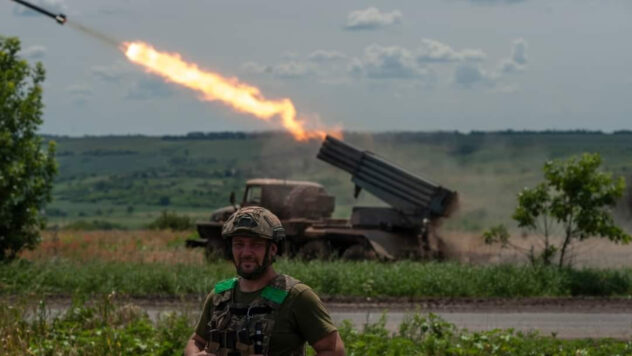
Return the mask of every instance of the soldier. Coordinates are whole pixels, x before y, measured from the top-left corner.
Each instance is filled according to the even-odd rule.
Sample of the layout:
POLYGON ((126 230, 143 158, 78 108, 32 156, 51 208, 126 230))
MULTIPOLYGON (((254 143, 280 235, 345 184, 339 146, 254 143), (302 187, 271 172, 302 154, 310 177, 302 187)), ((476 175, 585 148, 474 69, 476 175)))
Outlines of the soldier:
POLYGON ((312 346, 318 355, 344 355, 344 346, 339 334, 323 304, 310 287, 287 275, 276 273, 272 266, 276 256, 281 254, 285 232, 279 219, 268 210, 260 207, 245 207, 235 212, 225 223, 222 230, 222 236, 226 243, 226 254, 233 262, 240 277, 218 282, 207 298, 194 333, 186 345, 184 355, 216 355, 221 356, 240 355, 305 355, 305 341, 312 346))

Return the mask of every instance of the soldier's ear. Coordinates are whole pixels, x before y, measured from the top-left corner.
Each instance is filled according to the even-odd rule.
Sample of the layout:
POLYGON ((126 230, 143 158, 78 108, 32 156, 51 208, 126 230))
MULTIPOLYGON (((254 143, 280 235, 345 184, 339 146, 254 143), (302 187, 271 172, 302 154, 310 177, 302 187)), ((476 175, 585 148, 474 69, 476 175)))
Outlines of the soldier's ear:
POLYGON ((278 247, 276 243, 271 242, 270 245, 269 249, 271 257, 272 256, 276 256, 278 252, 278 247))

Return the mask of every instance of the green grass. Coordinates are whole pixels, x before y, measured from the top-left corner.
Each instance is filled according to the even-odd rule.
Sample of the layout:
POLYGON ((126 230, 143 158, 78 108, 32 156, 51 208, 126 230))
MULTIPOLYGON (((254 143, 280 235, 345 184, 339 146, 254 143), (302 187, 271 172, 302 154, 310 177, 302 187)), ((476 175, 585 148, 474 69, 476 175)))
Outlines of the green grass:
MULTIPOLYGON (((0 301, 0 354, 7 355, 180 355, 193 330, 194 318, 186 312, 177 312, 164 315, 154 322, 139 308, 133 305, 121 305, 110 294, 87 305, 84 298, 76 298, 70 308, 60 315, 51 316, 51 311, 43 301, 35 308, 27 306, 25 298, 11 305, 0 301)), ((338 328, 348 355, 376 356, 389 355, 606 355, 629 355, 632 351, 632 342, 609 339, 562 340, 533 333, 524 334, 510 330, 496 330, 480 332, 471 332, 460 330, 435 315, 413 314, 406 319, 394 334, 385 329, 386 317, 357 331, 347 320, 338 328)), ((308 355, 314 355, 314 351, 308 347, 308 355)))
POLYGON ((140 308, 132 305, 121 305, 113 302, 109 295, 89 306, 85 305, 83 299, 76 299, 71 307, 62 315, 51 316, 51 311, 42 301, 35 310, 26 306, 24 299, 14 306, 0 301, 0 354, 5 355, 175 355, 181 354, 187 339, 192 334, 191 317, 184 313, 174 313, 163 316, 154 324, 140 308))
MULTIPOLYGON (((473 266, 450 263, 423 263, 404 261, 393 263, 361 262, 304 262, 281 260, 276 265, 277 271, 287 273, 305 282, 323 296, 402 297, 480 297, 603 296, 632 296, 632 269, 615 270, 585 269, 579 270, 507 265, 491 266, 473 266)), ((115 292, 136 296, 158 295, 173 296, 194 294, 202 296, 208 293, 216 282, 234 276, 234 267, 229 263, 215 263, 206 265, 186 264, 95 262, 80 263, 60 259, 48 261, 18 261, 0 266, 0 290, 2 294, 15 295, 37 293, 71 295, 75 293, 99 294, 115 292)))
MULTIPOLYGON (((349 217, 352 205, 370 205, 381 202, 364 192, 357 201, 353 196, 353 185, 348 174, 315 158, 321 142, 299 143, 282 134, 267 133, 240 139, 187 140, 166 140, 159 137, 119 136, 72 138, 55 138, 58 144, 59 175, 55 183, 53 201, 48 210, 52 224, 66 224, 78 219, 103 219, 132 228, 144 226, 155 218, 155 213, 165 209, 205 217, 213 209, 227 205, 230 192, 235 191, 239 200, 245 179, 259 177, 312 180, 322 183, 336 199, 335 217, 349 217), (126 211, 131 205, 134 212, 126 211)), ((455 230, 478 231, 499 223, 509 223, 517 192, 525 186, 531 186, 541 179, 541 167, 546 160, 566 157, 584 152, 597 152, 602 155, 606 169, 628 178, 632 173, 632 134, 542 133, 513 134, 509 133, 474 134, 442 133, 402 133, 358 134, 348 133, 344 140, 360 148, 375 152, 409 171, 437 182, 460 193, 462 209, 443 226, 455 230)))

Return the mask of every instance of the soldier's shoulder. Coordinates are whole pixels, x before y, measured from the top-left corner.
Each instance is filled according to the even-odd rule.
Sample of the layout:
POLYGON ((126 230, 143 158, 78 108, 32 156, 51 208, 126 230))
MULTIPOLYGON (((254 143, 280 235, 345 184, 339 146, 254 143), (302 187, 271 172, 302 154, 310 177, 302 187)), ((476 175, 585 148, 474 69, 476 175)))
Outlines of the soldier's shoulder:
POLYGON ((290 295, 291 294, 296 291, 302 291, 309 287, 299 280, 289 275, 285 274, 282 274, 276 279, 282 283, 278 286, 288 291, 290 295))
POLYGON ((300 282, 295 285, 294 285, 290 291, 291 294, 299 294, 307 290, 311 290, 311 287, 301 282, 300 282))
POLYGON ((316 295, 312 288, 308 285, 302 282, 299 282, 293 286, 290 290, 288 295, 294 299, 299 298, 304 298, 305 296, 309 296, 316 295))
POLYGON ((235 288, 234 287, 238 280, 238 278, 234 277, 217 282, 214 287, 212 292, 215 294, 220 294, 224 292, 233 288, 235 288))
POLYGON ((306 311, 322 305, 322 302, 316 292, 309 286, 302 283, 297 284, 290 290, 287 304, 290 309, 306 311))

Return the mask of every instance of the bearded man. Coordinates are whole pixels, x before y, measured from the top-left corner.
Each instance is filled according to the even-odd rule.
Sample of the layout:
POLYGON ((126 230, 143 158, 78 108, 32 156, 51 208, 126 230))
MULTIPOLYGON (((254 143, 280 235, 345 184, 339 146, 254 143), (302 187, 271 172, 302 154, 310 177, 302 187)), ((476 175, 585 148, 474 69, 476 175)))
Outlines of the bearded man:
POLYGON ((186 345, 184 355, 244 356, 249 355, 304 355, 307 341, 319 356, 332 355, 345 355, 343 342, 324 305, 310 287, 287 275, 277 273, 272 266, 283 245, 285 231, 279 219, 267 209, 252 206, 239 209, 223 225, 222 236, 226 243, 226 256, 234 263, 238 277, 218 282, 208 296, 194 333, 186 345))

